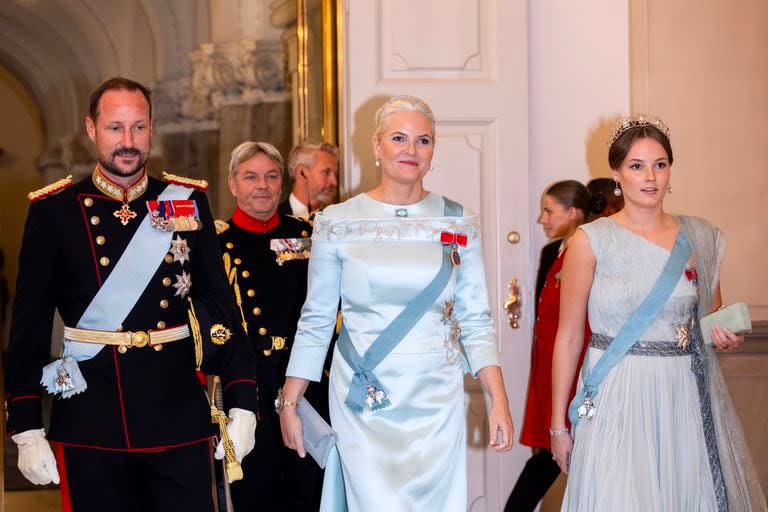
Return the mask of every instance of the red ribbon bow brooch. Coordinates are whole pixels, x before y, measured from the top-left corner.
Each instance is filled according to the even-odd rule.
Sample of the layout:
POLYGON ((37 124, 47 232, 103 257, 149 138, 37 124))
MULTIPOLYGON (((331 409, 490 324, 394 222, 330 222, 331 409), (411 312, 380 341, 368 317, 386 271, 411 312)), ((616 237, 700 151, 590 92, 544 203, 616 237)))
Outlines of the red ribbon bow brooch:
POLYGON ((458 249, 458 246, 466 247, 468 239, 466 234, 458 233, 454 233, 443 231, 440 236, 441 244, 451 246, 450 258, 454 266, 460 266, 461 260, 458 249))

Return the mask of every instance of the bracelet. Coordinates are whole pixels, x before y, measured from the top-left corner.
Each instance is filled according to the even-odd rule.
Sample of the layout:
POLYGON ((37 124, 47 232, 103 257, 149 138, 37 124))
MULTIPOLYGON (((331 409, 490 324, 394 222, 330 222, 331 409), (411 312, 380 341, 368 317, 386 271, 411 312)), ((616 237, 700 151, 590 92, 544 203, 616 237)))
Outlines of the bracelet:
POLYGON ((570 432, 568 428, 564 427, 565 428, 555 429, 550 428, 549 431, 551 437, 559 437, 564 436, 569 434, 569 432, 570 432))

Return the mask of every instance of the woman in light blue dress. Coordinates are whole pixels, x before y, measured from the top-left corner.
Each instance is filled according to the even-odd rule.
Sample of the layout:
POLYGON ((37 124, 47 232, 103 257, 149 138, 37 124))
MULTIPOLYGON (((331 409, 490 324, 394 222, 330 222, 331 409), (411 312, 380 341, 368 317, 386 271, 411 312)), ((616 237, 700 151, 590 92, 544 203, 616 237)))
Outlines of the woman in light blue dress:
MULTIPOLYGON (((573 238, 562 271, 560 319, 553 362, 552 452, 561 469, 569 475, 562 510, 577 512, 673 512, 684 511, 741 512, 766 510, 765 500, 713 349, 702 343, 697 320, 722 305, 718 275, 724 248, 724 235, 701 218, 670 215, 663 210, 663 199, 670 189, 670 173, 673 157, 666 126, 657 118, 640 115, 621 121, 612 138, 608 159, 616 182, 616 193, 625 196, 625 208, 617 214, 583 225, 573 238), (600 360, 611 361, 625 324, 645 325, 631 318, 661 275, 668 276, 671 293, 640 336, 629 340, 632 345, 597 385, 592 378, 600 360), (582 344, 587 309, 592 335, 584 364, 592 390, 570 407, 580 416, 571 433, 564 425, 570 390, 582 344), (671 253, 678 250, 681 236, 692 248, 686 264, 685 251, 681 251, 679 273, 664 270, 671 253)), ((710 333, 717 350, 729 350, 743 343, 743 337, 716 325, 710 333)))
POLYGON ((303 309, 287 372, 280 415, 285 444, 303 456, 302 427, 294 406, 310 380, 319 380, 335 321, 340 297, 343 329, 333 355, 329 394, 331 423, 338 436, 339 468, 328 462, 321 509, 374 512, 425 511, 459 512, 467 509, 466 430, 463 375, 466 370, 479 378, 492 400, 489 421, 490 447, 503 452, 512 446, 513 430, 487 298, 478 217, 442 196, 424 190, 422 180, 430 168, 435 143, 434 118, 427 104, 416 97, 403 96, 390 99, 377 113, 373 148, 381 175, 379 187, 323 211, 315 220, 307 299, 303 309), (400 334, 379 336, 409 304, 410 309, 434 285, 433 297, 423 302, 421 311, 408 322, 399 318, 400 334), (376 366, 362 371, 350 356, 375 352, 394 340, 394 346, 376 366), (438 286, 433 284, 441 275, 446 279, 438 286), (342 488, 341 498, 332 490, 342 488))

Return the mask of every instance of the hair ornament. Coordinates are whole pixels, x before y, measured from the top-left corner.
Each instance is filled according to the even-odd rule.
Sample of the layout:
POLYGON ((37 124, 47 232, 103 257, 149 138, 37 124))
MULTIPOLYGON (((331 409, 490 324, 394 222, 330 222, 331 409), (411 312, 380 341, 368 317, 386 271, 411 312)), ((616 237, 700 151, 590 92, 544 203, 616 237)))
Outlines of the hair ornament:
POLYGON ((622 117, 612 131, 609 138, 608 143, 609 148, 625 131, 635 127, 652 126, 656 128, 668 138, 670 135, 670 130, 658 116, 639 113, 630 117, 622 117))

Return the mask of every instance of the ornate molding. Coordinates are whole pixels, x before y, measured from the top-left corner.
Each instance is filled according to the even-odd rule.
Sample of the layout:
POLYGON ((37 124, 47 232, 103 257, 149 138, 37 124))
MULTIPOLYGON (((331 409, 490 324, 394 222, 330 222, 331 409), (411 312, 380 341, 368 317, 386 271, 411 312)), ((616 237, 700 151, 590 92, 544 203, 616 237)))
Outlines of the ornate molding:
POLYGON ((37 169, 47 175, 56 176, 60 175, 71 174, 76 177, 83 176, 91 172, 96 164, 96 160, 91 150, 87 136, 80 134, 70 134, 60 139, 58 143, 44 150, 35 161, 37 169))
POLYGON ((158 132, 214 130, 218 128, 217 112, 220 106, 283 101, 289 99, 285 90, 285 61, 282 42, 269 40, 243 40, 233 43, 204 43, 188 54, 192 70, 192 77, 168 80, 155 84, 153 92, 156 123, 158 132))

